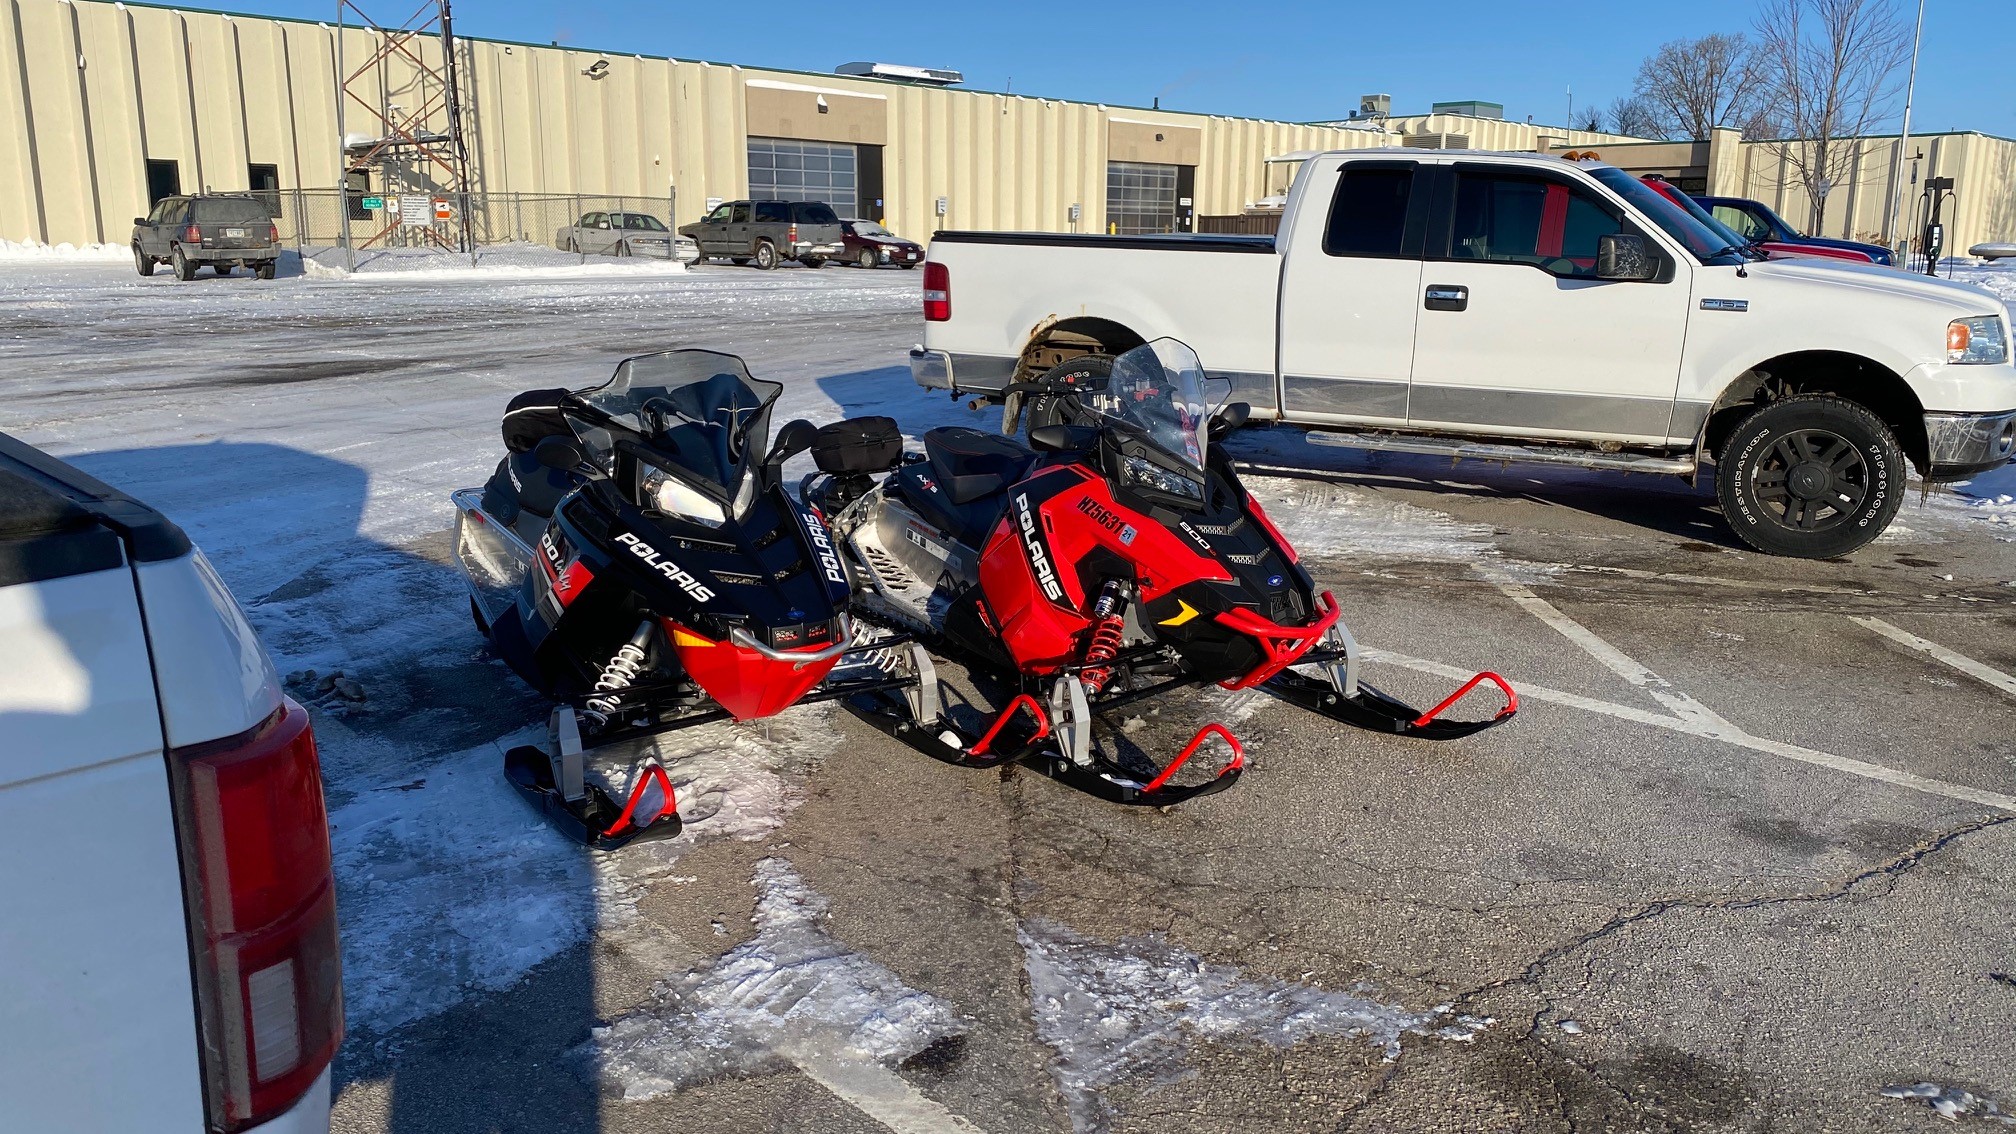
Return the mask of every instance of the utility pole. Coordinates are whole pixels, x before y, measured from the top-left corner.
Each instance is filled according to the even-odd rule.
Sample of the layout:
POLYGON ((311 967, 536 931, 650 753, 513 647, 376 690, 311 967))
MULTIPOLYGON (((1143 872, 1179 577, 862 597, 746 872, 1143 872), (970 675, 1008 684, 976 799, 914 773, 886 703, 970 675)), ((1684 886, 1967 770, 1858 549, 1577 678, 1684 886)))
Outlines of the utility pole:
POLYGON ((1905 230, 1902 241, 1898 237, 1898 221, 1905 198, 1903 194, 1902 166, 1910 141, 1912 103, 1915 92, 1915 79, 1923 28, 1924 0, 1919 0, 1900 136, 1894 158, 1892 172, 1892 197, 1885 227, 1885 239, 1900 261, 1907 260, 1903 247, 1908 246, 1909 232, 1905 230))

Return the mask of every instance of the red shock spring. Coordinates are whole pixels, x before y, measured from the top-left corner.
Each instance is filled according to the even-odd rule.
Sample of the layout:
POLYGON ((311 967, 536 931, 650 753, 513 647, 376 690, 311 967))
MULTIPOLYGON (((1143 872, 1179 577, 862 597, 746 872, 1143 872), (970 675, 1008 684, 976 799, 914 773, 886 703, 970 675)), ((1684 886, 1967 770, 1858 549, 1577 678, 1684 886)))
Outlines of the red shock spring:
POLYGON ((1115 658, 1124 642, 1124 618, 1118 614, 1108 614, 1099 620, 1093 630, 1092 639, 1085 656, 1086 667, 1081 670, 1081 680, 1089 694, 1098 694, 1111 676, 1111 667, 1101 664, 1115 658))

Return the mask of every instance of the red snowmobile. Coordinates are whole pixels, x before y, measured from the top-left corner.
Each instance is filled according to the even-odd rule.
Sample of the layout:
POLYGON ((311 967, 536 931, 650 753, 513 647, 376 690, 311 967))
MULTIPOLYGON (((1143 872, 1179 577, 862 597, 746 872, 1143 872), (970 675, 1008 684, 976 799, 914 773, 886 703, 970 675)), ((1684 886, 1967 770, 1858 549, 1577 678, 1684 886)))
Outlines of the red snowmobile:
POLYGON ((856 715, 912 747, 949 763, 982 768, 1018 760, 1082 790, 1120 803, 1166 805, 1230 788, 1245 765, 1240 743, 1221 723, 1206 724, 1172 761, 1159 765, 1119 737, 1094 738, 1094 716, 1182 687, 1259 688, 1338 721, 1403 736, 1444 741, 1503 723, 1516 713, 1516 694, 1501 677, 1482 672, 1431 711, 1414 709, 1358 679, 1358 651, 1329 592, 1319 593, 1293 550, 1243 486, 1218 441, 1247 417, 1243 402, 1213 413, 1200 363, 1188 346, 1163 338, 1117 356, 1076 359, 1004 392, 1025 395, 1050 423, 1031 426, 1028 443, 964 428, 939 428, 924 435, 924 454, 887 460, 896 426, 886 418, 855 419, 825 427, 812 450, 826 476, 807 480, 805 497, 830 518, 856 579, 853 612, 1007 684, 1015 695, 976 738, 954 727, 941 706, 934 673, 918 672, 896 689, 864 692, 845 701, 856 715), (1504 691, 1505 705, 1487 720, 1445 721, 1441 714, 1485 681, 1504 691), (1213 775, 1181 775, 1192 755, 1214 735, 1230 752, 1213 775))

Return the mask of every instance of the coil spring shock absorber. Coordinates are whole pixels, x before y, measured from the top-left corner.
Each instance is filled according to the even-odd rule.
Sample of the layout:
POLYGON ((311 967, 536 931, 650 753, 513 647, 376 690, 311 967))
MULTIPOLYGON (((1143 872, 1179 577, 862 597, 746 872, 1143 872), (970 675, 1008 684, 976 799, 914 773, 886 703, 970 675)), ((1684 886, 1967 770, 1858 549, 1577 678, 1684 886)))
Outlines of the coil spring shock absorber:
POLYGON ((654 629, 652 621, 644 620, 626 643, 618 648, 603 668, 595 688, 595 693, 607 695, 589 697, 585 702, 586 708, 604 718, 614 714, 620 703, 619 693, 630 686, 646 668, 647 652, 654 629))
POLYGON ((1092 611, 1093 625, 1091 639, 1084 657, 1084 666, 1079 675, 1088 695, 1099 694, 1112 675, 1112 668, 1105 664, 1116 656, 1124 642, 1124 614, 1127 602, 1127 586, 1119 580, 1108 580, 1104 585, 1092 611))

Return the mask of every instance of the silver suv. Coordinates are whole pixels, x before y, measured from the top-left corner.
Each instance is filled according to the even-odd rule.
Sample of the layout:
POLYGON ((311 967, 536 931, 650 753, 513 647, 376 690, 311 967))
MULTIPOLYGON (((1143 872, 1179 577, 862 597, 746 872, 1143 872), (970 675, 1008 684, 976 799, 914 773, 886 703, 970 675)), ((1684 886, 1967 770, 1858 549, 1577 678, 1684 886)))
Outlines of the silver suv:
POLYGON ((844 237, 839 217, 827 203, 772 200, 723 202, 701 220, 681 227, 679 233, 695 238, 703 258, 727 258, 738 264, 754 263, 759 269, 773 269, 788 257, 815 268, 844 255, 844 237))

